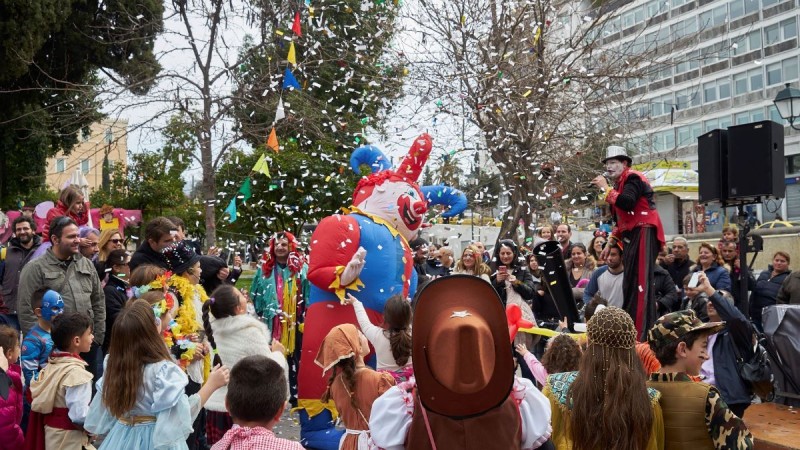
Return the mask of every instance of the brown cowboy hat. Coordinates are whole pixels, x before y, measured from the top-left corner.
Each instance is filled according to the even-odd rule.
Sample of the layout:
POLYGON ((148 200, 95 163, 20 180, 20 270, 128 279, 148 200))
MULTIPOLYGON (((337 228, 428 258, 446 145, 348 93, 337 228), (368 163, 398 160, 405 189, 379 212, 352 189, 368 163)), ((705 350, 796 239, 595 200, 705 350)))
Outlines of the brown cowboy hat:
POLYGON ((419 396, 424 407, 435 413, 455 418, 464 418, 479 415, 500 405, 508 398, 514 382, 514 363, 505 313, 501 300, 492 286, 480 278, 467 275, 453 275, 433 280, 423 288, 416 301, 413 323, 412 348, 412 358, 419 396))

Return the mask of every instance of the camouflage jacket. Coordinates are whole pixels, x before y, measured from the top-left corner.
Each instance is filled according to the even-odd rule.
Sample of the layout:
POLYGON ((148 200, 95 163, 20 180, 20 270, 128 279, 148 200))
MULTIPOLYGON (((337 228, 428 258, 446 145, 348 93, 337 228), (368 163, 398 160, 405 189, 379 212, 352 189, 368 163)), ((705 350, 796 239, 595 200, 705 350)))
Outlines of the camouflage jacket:
MULTIPOLYGON (((738 417, 730 410, 717 389, 711 385, 705 406, 705 421, 709 434, 712 439, 714 447, 718 450, 733 449, 744 450, 753 448, 753 437, 742 419, 738 417)), ((686 373, 652 373, 649 380, 659 382, 694 382, 686 373)))

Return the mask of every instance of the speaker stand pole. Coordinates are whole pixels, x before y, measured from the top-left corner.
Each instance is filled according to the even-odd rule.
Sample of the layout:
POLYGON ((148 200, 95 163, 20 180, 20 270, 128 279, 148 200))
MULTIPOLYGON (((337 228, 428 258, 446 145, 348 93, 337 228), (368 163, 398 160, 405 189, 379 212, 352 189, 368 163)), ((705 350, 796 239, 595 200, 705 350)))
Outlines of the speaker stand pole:
POLYGON ((744 203, 738 204, 738 214, 742 228, 739 237, 739 262, 740 266, 739 275, 739 292, 740 300, 738 305, 741 312, 749 319, 749 304, 748 291, 749 269, 747 262, 747 236, 750 230, 749 220, 744 210, 744 203))

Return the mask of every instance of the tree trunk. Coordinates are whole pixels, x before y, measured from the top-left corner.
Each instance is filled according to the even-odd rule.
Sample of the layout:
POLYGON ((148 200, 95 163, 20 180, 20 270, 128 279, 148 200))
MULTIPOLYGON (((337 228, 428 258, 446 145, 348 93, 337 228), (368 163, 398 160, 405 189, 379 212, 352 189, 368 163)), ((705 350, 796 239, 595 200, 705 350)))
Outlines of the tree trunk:
POLYGON ((502 223, 498 239, 511 239, 517 242, 517 229, 521 218, 527 227, 530 223, 532 211, 528 194, 531 190, 529 186, 530 182, 524 182, 517 185, 511 194, 510 203, 511 208, 507 211, 502 223))
POLYGON ((203 199, 204 199, 205 215, 205 229, 206 247, 216 244, 216 177, 213 166, 212 157, 211 138, 211 130, 204 130, 201 134, 200 144, 201 148, 203 199))

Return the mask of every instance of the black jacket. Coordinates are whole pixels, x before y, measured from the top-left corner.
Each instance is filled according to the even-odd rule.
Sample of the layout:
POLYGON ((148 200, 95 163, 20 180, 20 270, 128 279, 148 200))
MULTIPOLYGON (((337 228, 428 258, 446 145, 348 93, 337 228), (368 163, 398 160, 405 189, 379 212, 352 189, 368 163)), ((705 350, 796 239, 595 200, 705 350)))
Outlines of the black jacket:
MULTIPOLYGON (((516 277, 517 283, 513 285, 514 290, 519 293, 522 299, 528 300, 533 298, 535 291, 534 279, 530 272, 522 267, 520 266, 513 269, 510 273, 516 277)), ((506 305, 507 299, 507 295, 504 281, 498 282, 496 277, 497 271, 491 275, 492 284, 502 300, 504 306, 506 305)))
POLYGON ((0 277, 0 309, 6 313, 16 314, 18 307, 17 294, 21 272, 24 266, 29 262, 31 257, 41 244, 42 240, 38 235, 34 235, 33 240, 33 246, 29 249, 25 249, 16 237, 9 240, 7 247, 2 273, 0 277))
POLYGON ((117 316, 124 307, 128 299, 127 294, 127 283, 113 275, 109 275, 108 280, 103 290, 105 296, 106 314, 106 331, 102 347, 105 354, 107 354, 110 344, 113 325, 117 316))
POLYGON ((786 271, 772 278, 772 266, 768 266, 768 270, 762 271, 755 283, 755 286, 749 300, 750 318, 760 330, 761 326, 762 316, 762 311, 764 307, 776 304, 777 300, 777 295, 785 279, 790 275, 791 271, 786 271))
POLYGON ((224 284, 229 284, 234 285, 242 272, 242 268, 236 269, 231 269, 228 276, 224 281, 219 279, 217 275, 223 268, 228 267, 225 261, 220 257, 205 255, 200 256, 201 274, 200 283, 203 287, 208 295, 210 296, 215 289, 224 284))
POLYGON ((434 259, 428 259, 426 265, 426 270, 427 274, 431 276, 438 277, 450 275, 451 270, 445 267, 438 261, 434 259))
POLYGON ((668 271, 659 265, 654 265, 654 297, 657 303, 657 311, 660 316, 677 310, 680 302, 677 289, 668 271))
MULTIPOLYGON (((534 281, 534 290, 532 291, 531 306, 537 322, 557 322, 562 319, 559 316, 559 311, 546 286, 540 281, 536 281, 537 276, 532 274, 534 281), (543 290, 545 294, 540 296, 537 292, 539 290, 543 290)), ((529 299, 523 297, 526 301, 529 299)))
POLYGON ((672 279, 674 284, 679 287, 681 296, 683 293, 683 280, 689 273, 693 263, 688 257, 687 259, 679 263, 676 259, 672 264, 668 264, 661 266, 668 271, 672 279))
POLYGON ((738 352, 745 361, 749 361, 753 355, 753 339, 755 331, 751 323, 735 306, 715 292, 709 299, 713 304, 721 320, 726 322, 725 329, 719 332, 712 348, 715 383, 721 394, 722 399, 728 404, 750 403, 752 391, 740 376, 734 346, 738 347, 738 352))
POLYGON ((130 259, 129 265, 131 272, 137 267, 142 264, 152 264, 167 270, 169 269, 168 263, 166 258, 163 254, 152 249, 148 242, 146 241, 139 246, 130 259))

